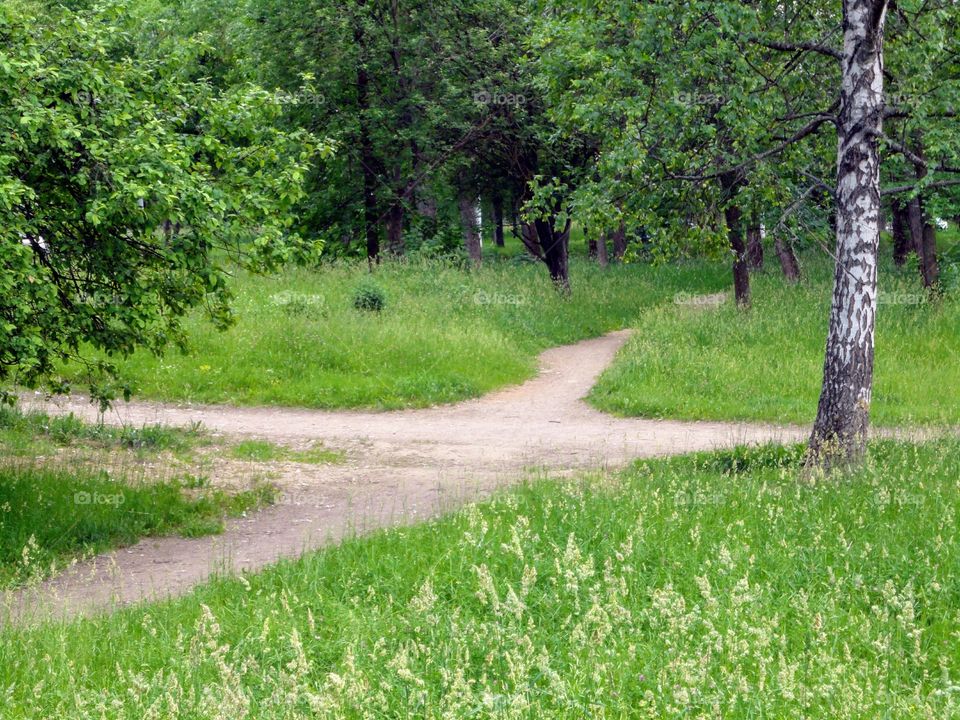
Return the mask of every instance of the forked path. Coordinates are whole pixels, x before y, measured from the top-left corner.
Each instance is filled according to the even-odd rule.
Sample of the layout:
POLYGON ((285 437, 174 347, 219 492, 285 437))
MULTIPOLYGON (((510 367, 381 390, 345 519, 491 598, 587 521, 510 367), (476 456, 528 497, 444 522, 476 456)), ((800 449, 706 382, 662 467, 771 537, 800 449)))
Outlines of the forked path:
MULTIPOLYGON (((223 535, 196 539, 152 538, 82 563, 66 573, 12 598, 18 616, 28 607, 40 616, 50 613, 72 615, 131 603, 143 599, 183 594, 214 573, 257 569, 282 557, 292 557, 350 533, 428 517, 534 473, 558 474, 584 469, 618 467, 637 457, 677 454, 740 444, 801 439, 804 429, 750 424, 663 421, 612 417, 593 409, 582 400, 629 335, 624 331, 543 352, 538 376, 526 383, 455 405, 395 412, 320 411, 286 408, 215 406, 137 402, 121 404, 106 417, 107 422, 186 424, 199 422, 208 429, 230 435, 260 438, 295 447, 319 439, 328 447, 346 451, 347 461, 341 465, 304 466, 280 476, 281 501, 246 518, 229 521, 223 535)), ((93 420, 96 410, 81 398, 43 406, 47 412, 71 412, 93 420)))

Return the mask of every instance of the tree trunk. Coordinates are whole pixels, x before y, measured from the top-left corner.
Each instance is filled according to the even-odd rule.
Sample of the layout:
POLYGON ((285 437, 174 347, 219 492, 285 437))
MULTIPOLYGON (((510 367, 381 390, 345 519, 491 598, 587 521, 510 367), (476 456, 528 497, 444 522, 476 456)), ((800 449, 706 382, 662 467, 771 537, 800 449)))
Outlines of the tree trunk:
POLYGON ((730 244, 733 254, 733 278, 736 304, 740 307, 749 307, 751 301, 749 269, 742 220, 742 212, 736 201, 736 196, 742 183, 733 173, 725 173, 720 179, 725 198, 724 215, 730 244))
POLYGON ((764 252, 761 226, 752 222, 747 229, 747 242, 746 257, 748 266, 750 270, 758 270, 763 268, 764 260, 764 252))
POLYGON ((493 196, 492 202, 494 226, 494 242, 497 247, 504 247, 504 212, 502 195, 497 191, 493 196))
POLYGON ((910 241, 908 232, 909 220, 909 215, 908 211, 901 201, 895 200, 891 203, 893 245, 893 258, 895 263, 898 267, 902 267, 905 263, 910 250, 910 241))
POLYGON ((936 236, 936 229, 931 222, 927 222, 924 226, 922 237, 921 252, 921 269, 924 285, 928 290, 934 290, 938 287, 940 274, 936 247, 937 243, 936 236))
POLYGON ((734 288, 736 304, 740 307, 749 307, 751 302, 749 268, 749 264, 747 260, 747 250, 744 240, 742 224, 742 213, 739 207, 734 203, 729 203, 725 209, 725 216, 730 244, 734 254, 733 269, 734 288))
POLYGON ((936 230, 927 215, 922 197, 918 196, 910 201, 908 205, 908 213, 912 247, 917 253, 919 260, 919 267, 924 286, 929 289, 935 288, 939 279, 939 267, 936 252, 936 230))
MULTIPOLYGON (((368 260, 371 264, 379 261, 379 221, 377 215, 377 205, 376 190, 377 186, 376 161, 367 117, 369 109, 369 78, 366 66, 367 46, 362 17, 358 17, 354 32, 354 39, 357 46, 358 58, 356 75, 357 109, 360 138, 360 161, 363 180, 363 216, 368 260)), ((357 6, 362 10, 366 4, 366 0, 357 0, 357 6)))
POLYGON ((404 240, 403 236, 404 208, 400 201, 396 201, 389 209, 387 220, 387 244, 390 254, 394 256, 399 257, 404 254, 404 240))
POLYGON ((623 258, 627 248, 627 242, 625 225, 622 222, 617 229, 617 230, 612 233, 613 257, 619 263, 623 258))
POLYGON ((461 196, 458 204, 464 236, 465 247, 471 260, 476 268, 482 264, 482 249, 481 240, 477 224, 476 209, 473 199, 467 196, 461 196))
POLYGON ((598 241, 593 237, 587 237, 587 246, 588 258, 593 259, 597 259, 598 249, 598 241))
POLYGON ((800 276, 800 272, 799 263, 792 247, 789 243, 784 242, 783 238, 777 237, 774 242, 774 248, 779 260, 783 274, 787 281, 792 284, 799 282, 800 276))
POLYGON ((596 255, 599 266, 603 268, 607 267, 609 263, 607 244, 607 232, 602 232, 599 236, 596 242, 596 255))
POLYGON ((557 231, 555 224, 555 220, 553 216, 545 220, 541 219, 536 220, 534 224, 543 255, 543 259, 547 266, 552 280, 560 292, 566 294, 570 292, 568 251, 569 253, 569 237, 571 222, 569 218, 563 230, 557 231))
POLYGON ((843 0, 843 44, 838 141, 836 237, 836 270, 825 357, 822 389, 808 451, 807 468, 829 469, 858 462, 865 454, 872 392, 875 325, 877 306, 877 266, 881 201, 879 180, 880 164, 877 141, 882 130, 883 102, 883 30, 887 0, 843 0))

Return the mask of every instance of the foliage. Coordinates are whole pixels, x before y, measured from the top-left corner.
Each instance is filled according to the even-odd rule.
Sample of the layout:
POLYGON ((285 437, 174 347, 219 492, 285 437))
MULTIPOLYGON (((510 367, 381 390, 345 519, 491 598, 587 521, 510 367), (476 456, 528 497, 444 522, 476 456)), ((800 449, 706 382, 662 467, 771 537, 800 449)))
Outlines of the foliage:
MULTIPOLYGON (((297 241, 287 230, 311 156, 322 147, 305 132, 284 132, 275 126, 282 104, 274 94, 241 84, 218 93, 206 79, 189 79, 202 46, 184 41, 161 59, 138 56, 136 37, 122 27, 124 6, 109 5, 82 12, 14 0, 0 7, 0 211, 4 216, 0 239, 0 379, 31 383, 47 377, 57 362, 89 346, 103 352, 95 370, 110 372, 110 357, 129 355, 137 346, 159 351, 172 341, 182 342, 180 317, 200 305, 220 328, 231 322, 222 258, 228 254, 255 267, 274 266, 290 254, 297 241)), ((93 391, 106 401, 116 389, 107 384, 93 384, 93 391)))

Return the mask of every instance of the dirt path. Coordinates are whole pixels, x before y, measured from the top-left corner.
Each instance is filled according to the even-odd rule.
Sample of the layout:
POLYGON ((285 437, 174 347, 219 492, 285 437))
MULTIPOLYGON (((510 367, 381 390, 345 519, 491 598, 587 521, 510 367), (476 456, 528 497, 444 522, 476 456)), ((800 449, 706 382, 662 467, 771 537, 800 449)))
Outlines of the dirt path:
MULTIPOLYGON (((581 400, 627 338, 625 331, 543 352, 540 375, 524 384, 456 405, 417 410, 389 412, 319 411, 283 408, 177 405, 140 402, 121 404, 106 417, 107 422, 186 424, 199 422, 212 431, 264 439, 296 447, 317 439, 348 454, 343 465, 285 467, 278 481, 283 494, 277 504, 243 519, 230 521, 223 535, 197 539, 153 538, 80 564, 56 578, 7 599, 17 615, 79 614, 106 609, 144 599, 184 594, 213 573, 256 569, 283 557, 292 557, 353 532, 422 519, 534 473, 555 475, 590 468, 618 467, 637 457, 676 454, 744 443, 799 440, 806 429, 745 424, 661 421, 617 418, 596 411, 581 400)), ((73 412, 92 421, 96 409, 80 397, 55 404, 40 404, 46 412, 73 412)))

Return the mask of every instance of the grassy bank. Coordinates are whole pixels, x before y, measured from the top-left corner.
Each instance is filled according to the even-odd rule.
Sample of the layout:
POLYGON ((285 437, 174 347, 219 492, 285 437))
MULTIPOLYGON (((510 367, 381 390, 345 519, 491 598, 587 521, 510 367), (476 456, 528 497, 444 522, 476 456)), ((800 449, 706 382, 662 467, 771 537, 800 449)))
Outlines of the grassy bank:
POLYGON ((548 347, 572 342, 634 324, 641 309, 667 301, 678 292, 714 292, 727 284, 727 270, 719 265, 700 263, 662 267, 636 266, 614 267, 604 271, 583 259, 572 266, 573 297, 565 299, 556 294, 542 265, 516 260, 491 263, 473 272, 437 260, 382 264, 371 277, 364 264, 330 266, 316 272, 292 271, 271 278, 239 276, 233 280, 237 325, 220 334, 198 317, 187 322, 193 350, 187 356, 171 352, 160 360, 147 354, 137 354, 122 367, 141 397, 241 404, 273 404, 336 408, 361 406, 388 408, 429 405, 472 397, 527 378, 535 372, 537 353, 548 347), (354 309, 354 294, 372 284, 381 290, 386 303, 380 312, 354 309))
POLYGON ((269 491, 243 491, 231 494, 208 486, 202 478, 187 476, 164 478, 136 479, 82 469, 28 464, 0 466, 0 590, 53 575, 72 560, 134 543, 142 537, 174 534, 191 537, 221 532, 225 516, 237 515, 256 507, 269 499, 269 491))
MULTIPOLYGON (((212 441, 200 428, 179 429, 160 425, 114 427, 85 423, 71 415, 56 417, 1 407, 0 416, 0 589, 38 580, 56 573, 72 560, 136 542, 140 537, 175 534, 194 536, 221 532, 225 517, 243 513, 269 500, 271 492, 266 485, 228 492, 212 486, 205 476, 177 469, 194 461, 192 451, 212 441), (191 462, 176 463, 177 458, 191 462)), ((239 445, 229 449, 239 453, 243 448, 239 445)))
POLYGON ((379 532, 242 579, 217 581, 178 601, 132 609, 96 620, 0 633, 0 685, 11 718, 404 717, 664 717, 949 718, 960 712, 960 614, 960 496, 960 443, 945 441, 927 446, 874 444, 867 467, 856 474, 814 483, 798 479, 799 448, 726 452, 640 463, 625 473, 565 483, 540 482, 425 525, 379 532))
MULTIPOLYGON (((805 283, 798 287, 787 287, 775 269, 753 278, 754 308, 744 314, 728 302, 718 308, 701 306, 681 295, 677 302, 643 311, 638 321, 638 331, 594 389, 590 401, 599 408, 616 414, 690 419, 745 420, 810 423, 815 415, 822 377, 822 365, 832 285, 832 269, 823 258, 807 258, 805 283)), ((913 272, 885 266, 880 277, 880 303, 877 322, 875 384, 871 416, 880 425, 960 423, 960 300, 955 293, 938 303, 929 303, 913 272)))

